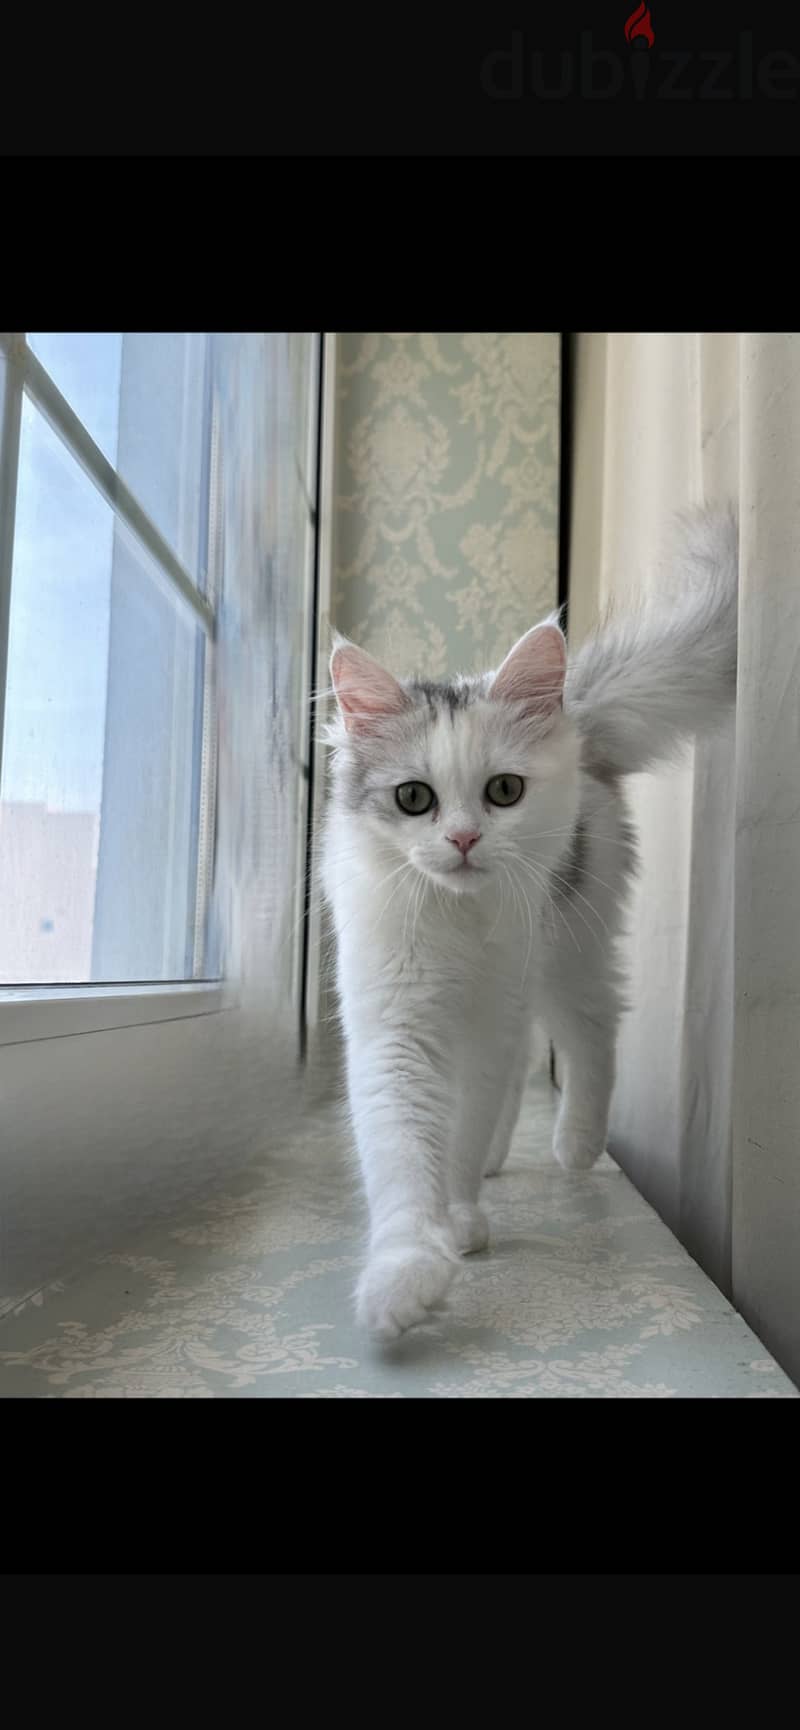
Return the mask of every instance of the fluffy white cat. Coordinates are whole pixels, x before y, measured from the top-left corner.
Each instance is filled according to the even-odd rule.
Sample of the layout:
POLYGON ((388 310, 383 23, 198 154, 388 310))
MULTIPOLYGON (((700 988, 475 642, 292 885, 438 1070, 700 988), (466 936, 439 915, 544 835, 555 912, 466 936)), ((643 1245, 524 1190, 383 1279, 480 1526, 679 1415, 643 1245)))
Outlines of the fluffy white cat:
POLYGON ((370 1215, 368 1258, 357 1289, 358 1318, 377 1338, 394 1339, 441 1305, 462 1255, 486 1248, 489 1230, 478 1199, 482 1179, 501 1170, 517 1119, 536 1023, 543 1025, 563 1062, 564 1080, 554 1139, 554 1156, 569 1170, 589 1168, 604 1148, 614 1073, 616 1033, 624 1002, 617 944, 636 849, 622 790, 623 778, 670 758, 685 738, 715 726, 735 696, 738 536, 734 514, 702 512, 684 518, 677 556, 678 597, 671 607, 651 605, 600 628, 571 662, 559 624, 551 617, 522 636, 497 671, 444 683, 395 678, 357 646, 337 637, 330 662, 339 713, 328 734, 334 746, 332 795, 324 836, 323 881, 334 919, 350 1107, 370 1215))

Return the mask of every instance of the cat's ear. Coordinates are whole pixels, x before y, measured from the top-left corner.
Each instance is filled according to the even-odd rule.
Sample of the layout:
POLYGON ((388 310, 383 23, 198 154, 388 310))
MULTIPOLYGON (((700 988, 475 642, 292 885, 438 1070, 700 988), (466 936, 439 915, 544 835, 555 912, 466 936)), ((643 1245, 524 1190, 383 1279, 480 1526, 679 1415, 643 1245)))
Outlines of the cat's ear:
POLYGON ((528 714, 547 717, 562 705, 567 656, 565 639, 557 624, 548 622, 534 627, 520 639, 505 658, 489 689, 490 700, 511 702, 522 705, 528 714))
POLYGON ((335 643, 330 662, 331 679, 346 729, 354 733, 368 733, 375 724, 405 710, 409 704, 409 699, 397 681, 367 653, 345 639, 339 638, 335 643))

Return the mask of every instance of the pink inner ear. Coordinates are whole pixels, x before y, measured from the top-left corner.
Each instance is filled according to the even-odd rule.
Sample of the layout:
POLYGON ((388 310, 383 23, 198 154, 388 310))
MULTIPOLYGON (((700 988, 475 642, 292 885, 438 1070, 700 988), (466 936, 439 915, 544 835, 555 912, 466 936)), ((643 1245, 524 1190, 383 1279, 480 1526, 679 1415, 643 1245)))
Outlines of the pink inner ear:
POLYGON ((491 700, 521 703, 530 715, 548 716, 561 705, 566 667, 566 643, 557 625, 542 625, 533 628, 520 639, 503 662, 489 690, 491 700))
POLYGON ((332 681, 347 730, 351 732, 368 732, 376 722, 401 712, 407 707, 408 699, 397 681, 367 653, 354 645, 346 644, 333 650, 330 667, 332 681))

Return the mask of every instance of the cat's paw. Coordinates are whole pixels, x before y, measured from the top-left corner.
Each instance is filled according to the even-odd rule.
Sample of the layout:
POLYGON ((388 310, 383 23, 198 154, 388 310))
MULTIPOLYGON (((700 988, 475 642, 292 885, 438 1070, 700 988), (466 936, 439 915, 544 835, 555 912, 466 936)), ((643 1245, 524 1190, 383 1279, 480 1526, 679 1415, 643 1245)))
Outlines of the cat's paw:
POLYGON ((571 1172, 586 1171, 592 1168, 604 1150, 605 1144, 604 1140, 581 1132, 560 1128, 557 1124, 553 1144, 553 1151, 556 1159, 563 1169, 571 1172))
POLYGON ((486 1249, 489 1239, 489 1226, 485 1215, 479 1207, 468 1203, 459 1202, 450 1206, 449 1215, 457 1249, 463 1255, 482 1251, 486 1249))
POLYGON ((395 1340, 408 1329, 430 1318, 430 1312, 441 1305, 456 1271, 457 1259, 453 1253, 413 1242, 388 1245, 373 1252, 357 1287, 356 1306, 357 1321, 377 1339, 385 1341, 395 1340))

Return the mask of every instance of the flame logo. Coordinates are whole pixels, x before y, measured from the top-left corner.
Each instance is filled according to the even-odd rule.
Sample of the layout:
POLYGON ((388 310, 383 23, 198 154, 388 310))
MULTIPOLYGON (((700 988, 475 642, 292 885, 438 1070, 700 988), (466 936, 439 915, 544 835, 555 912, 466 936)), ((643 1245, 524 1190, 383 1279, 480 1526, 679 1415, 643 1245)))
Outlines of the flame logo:
POLYGON ((628 43, 632 43, 634 39, 641 37, 645 38, 649 49, 654 45, 655 38, 652 26, 650 12, 644 0, 642 1, 628 19, 624 28, 625 38, 628 43))

